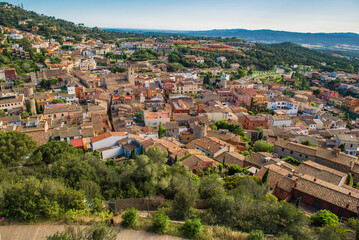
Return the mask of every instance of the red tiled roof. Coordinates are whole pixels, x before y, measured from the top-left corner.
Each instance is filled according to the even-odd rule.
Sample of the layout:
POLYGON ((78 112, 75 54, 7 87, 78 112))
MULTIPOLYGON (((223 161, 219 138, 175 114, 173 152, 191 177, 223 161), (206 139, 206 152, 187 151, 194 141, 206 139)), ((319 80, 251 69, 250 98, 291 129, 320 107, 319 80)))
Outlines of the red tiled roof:
POLYGON ((85 146, 83 144, 83 140, 81 139, 73 139, 72 138, 71 143, 73 146, 73 147, 78 148, 85 146))

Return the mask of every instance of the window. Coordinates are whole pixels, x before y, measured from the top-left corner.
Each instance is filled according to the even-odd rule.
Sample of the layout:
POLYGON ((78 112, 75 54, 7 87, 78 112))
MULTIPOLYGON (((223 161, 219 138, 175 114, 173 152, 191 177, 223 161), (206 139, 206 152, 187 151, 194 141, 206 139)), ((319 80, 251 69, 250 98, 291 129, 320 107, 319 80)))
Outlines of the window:
POLYGON ((293 154, 293 151, 291 151, 290 154, 293 154))

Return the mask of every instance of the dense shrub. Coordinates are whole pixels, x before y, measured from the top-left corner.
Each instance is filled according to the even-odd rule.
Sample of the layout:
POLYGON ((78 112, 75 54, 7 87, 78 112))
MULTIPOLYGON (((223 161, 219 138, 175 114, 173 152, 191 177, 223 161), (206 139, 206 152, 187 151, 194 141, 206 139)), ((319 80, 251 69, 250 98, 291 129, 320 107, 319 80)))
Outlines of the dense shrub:
POLYGON ((169 220, 170 220, 168 216, 163 212, 156 212, 152 219, 152 224, 153 230, 157 233, 164 234, 169 224, 169 220))
POLYGON ((311 223, 313 226, 317 226, 321 227, 326 225, 329 226, 334 226, 338 225, 339 221, 338 217, 334 214, 328 210, 320 210, 312 215, 310 218, 311 223))
POLYGON ((136 225, 139 217, 139 212, 138 210, 134 208, 129 208, 131 209, 126 209, 126 210, 122 217, 122 224, 126 227, 132 227, 136 225))
POLYGON ((256 152, 267 152, 271 153, 273 150, 273 145, 269 143, 268 143, 264 140, 260 140, 256 141, 253 147, 253 151, 256 152))
POLYGON ((184 226, 184 231, 187 236, 192 238, 198 236, 202 231, 203 227, 201 222, 200 219, 196 218, 194 219, 186 219, 184 226))
POLYGON ((291 164, 298 166, 302 163, 298 160, 293 158, 293 157, 288 156, 282 159, 282 160, 290 163, 291 164))
POLYGON ((251 231, 248 237, 248 240, 265 240, 265 236, 263 232, 264 231, 258 230, 254 230, 252 231, 251 231))

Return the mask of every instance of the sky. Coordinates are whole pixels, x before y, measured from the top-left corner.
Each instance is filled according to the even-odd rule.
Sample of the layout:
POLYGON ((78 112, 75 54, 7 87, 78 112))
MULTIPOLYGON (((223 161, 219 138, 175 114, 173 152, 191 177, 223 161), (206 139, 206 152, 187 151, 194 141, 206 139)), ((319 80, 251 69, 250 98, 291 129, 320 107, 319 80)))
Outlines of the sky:
POLYGON ((67 20, 77 23, 83 23, 88 27, 117 28, 153 29, 178 30, 201 30, 242 28, 251 30, 262 29, 282 30, 296 32, 352 32, 359 33, 359 0, 244 0, 116 0, 16 0, 9 0, 8 2, 14 4, 23 3, 25 9, 67 20))

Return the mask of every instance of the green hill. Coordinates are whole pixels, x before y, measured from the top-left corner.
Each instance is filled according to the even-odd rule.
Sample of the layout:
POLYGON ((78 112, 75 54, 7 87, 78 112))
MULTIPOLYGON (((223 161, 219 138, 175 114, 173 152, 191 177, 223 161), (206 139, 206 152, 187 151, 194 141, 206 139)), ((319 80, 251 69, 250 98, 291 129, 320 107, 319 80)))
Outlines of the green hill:
POLYGON ((79 41, 80 41, 82 36, 99 39, 105 42, 115 42, 122 39, 142 39, 144 36, 136 33, 113 32, 105 31, 96 27, 92 28, 86 27, 82 24, 76 24, 72 22, 43 15, 32 11, 28 11, 16 6, 4 2, 0 2, 0 25, 5 27, 14 28, 25 31, 31 32, 34 25, 38 27, 37 33, 45 37, 50 38, 62 39, 62 37, 67 36, 79 41), (56 30, 53 30, 55 26, 56 30))

